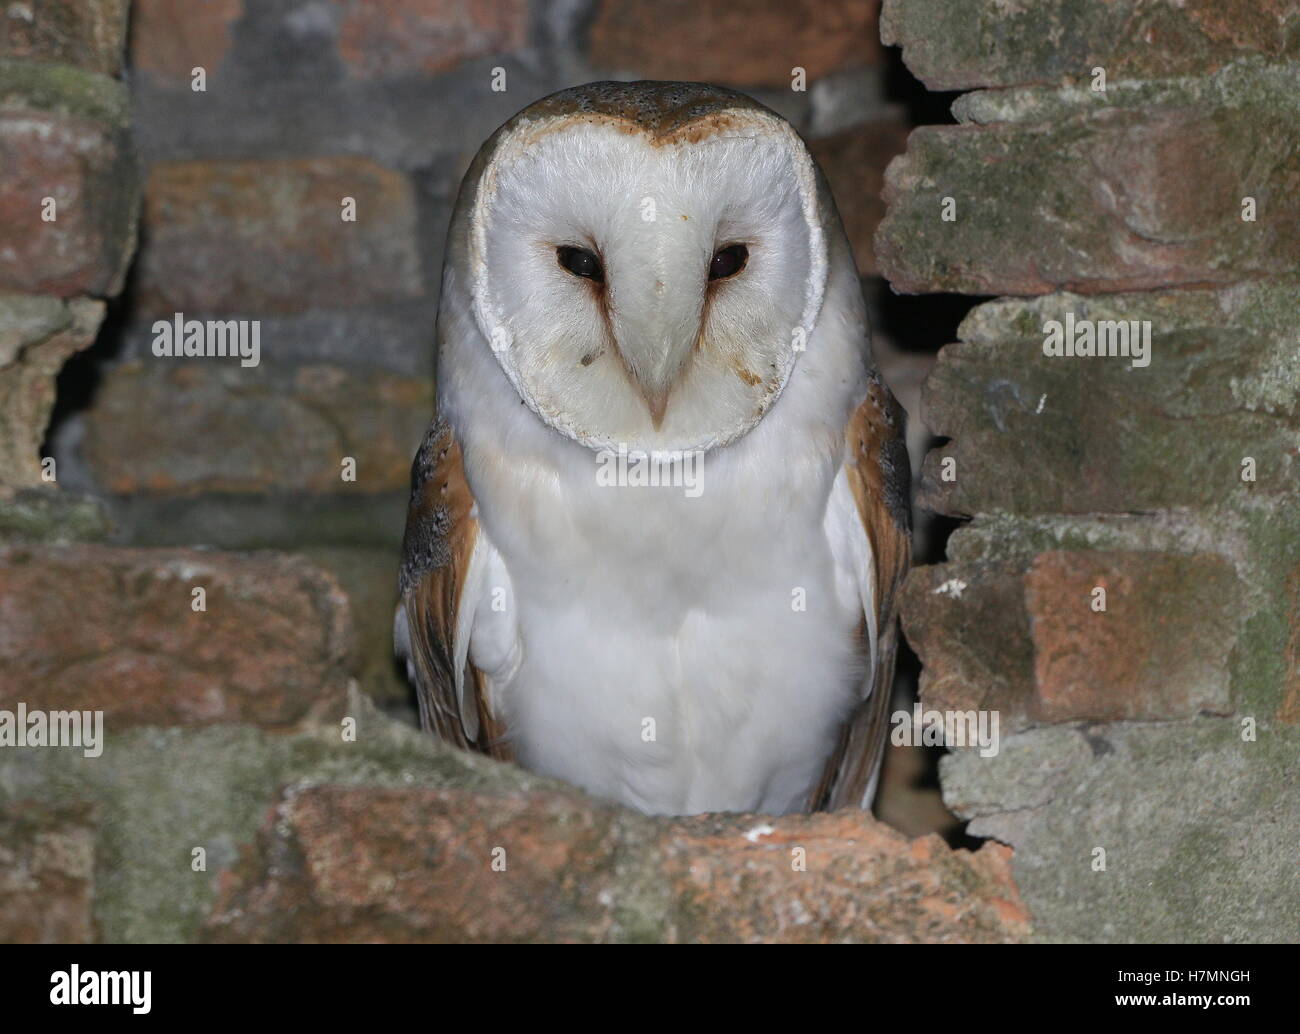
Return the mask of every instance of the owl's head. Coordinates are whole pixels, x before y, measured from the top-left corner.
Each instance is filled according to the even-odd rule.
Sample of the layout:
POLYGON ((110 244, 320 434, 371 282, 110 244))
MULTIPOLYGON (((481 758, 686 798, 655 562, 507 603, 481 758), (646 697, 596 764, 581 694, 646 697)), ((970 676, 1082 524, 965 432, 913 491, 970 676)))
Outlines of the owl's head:
POLYGON ((827 278, 826 218, 815 165, 802 140, 785 120, 743 95, 697 83, 597 83, 557 93, 525 109, 493 135, 467 176, 458 209, 473 311, 484 340, 523 401, 549 426, 591 448, 700 449, 726 444, 752 429, 779 397, 818 319, 827 278))

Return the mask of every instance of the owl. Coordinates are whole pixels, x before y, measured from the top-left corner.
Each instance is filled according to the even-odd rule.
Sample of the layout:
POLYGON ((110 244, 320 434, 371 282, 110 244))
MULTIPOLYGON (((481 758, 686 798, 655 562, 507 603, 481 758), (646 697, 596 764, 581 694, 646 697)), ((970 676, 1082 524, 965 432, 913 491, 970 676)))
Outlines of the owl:
POLYGON ((786 812, 871 804, 885 744, 896 637, 894 600, 910 556, 909 471, 901 410, 873 366, 859 279, 833 199, 807 147, 786 120, 744 95, 700 83, 595 83, 554 94, 524 109, 487 140, 465 177, 450 227, 437 328, 438 413, 414 460, 394 641, 417 691, 423 727, 443 740, 559 778, 647 813, 786 812))

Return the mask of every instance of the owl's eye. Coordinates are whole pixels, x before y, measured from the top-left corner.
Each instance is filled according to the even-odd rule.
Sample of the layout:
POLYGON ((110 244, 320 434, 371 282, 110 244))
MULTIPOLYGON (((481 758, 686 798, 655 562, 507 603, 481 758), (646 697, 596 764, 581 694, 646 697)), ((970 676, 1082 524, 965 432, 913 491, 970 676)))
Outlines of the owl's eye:
POLYGON ((719 280, 734 276, 744 268, 748 257, 748 251, 746 246, 742 244, 734 244, 719 250, 713 257, 709 269, 709 280, 719 280))
POLYGON ((590 251, 580 248, 569 246, 560 246, 556 251, 558 263, 571 274, 600 283, 604 283, 604 273, 602 265, 598 257, 590 251))

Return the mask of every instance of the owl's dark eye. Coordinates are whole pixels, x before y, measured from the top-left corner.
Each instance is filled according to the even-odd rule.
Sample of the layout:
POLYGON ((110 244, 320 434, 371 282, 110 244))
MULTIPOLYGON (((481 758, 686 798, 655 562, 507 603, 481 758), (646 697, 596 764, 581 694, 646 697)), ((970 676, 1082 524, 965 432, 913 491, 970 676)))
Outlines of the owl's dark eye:
POLYGON ((720 250, 713 256, 710 266, 709 275, 709 280, 720 280, 736 275, 744 268, 748 257, 748 251, 746 246, 742 244, 734 244, 720 250))
POLYGON ((602 265, 598 257, 590 251, 580 248, 568 246, 560 246, 556 251, 558 263, 571 274, 600 283, 604 283, 604 273, 602 265))

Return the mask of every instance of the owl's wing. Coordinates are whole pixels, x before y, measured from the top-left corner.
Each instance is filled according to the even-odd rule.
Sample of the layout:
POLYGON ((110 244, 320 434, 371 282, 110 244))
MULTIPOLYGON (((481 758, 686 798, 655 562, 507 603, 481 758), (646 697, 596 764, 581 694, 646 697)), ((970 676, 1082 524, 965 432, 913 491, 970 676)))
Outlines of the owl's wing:
POLYGON ((406 661, 408 675, 417 688, 422 727, 449 742, 499 758, 510 759, 504 727, 492 711, 490 678, 470 661, 469 647, 476 616, 489 591, 488 572, 498 558, 476 519, 475 502, 464 473, 462 453, 449 425, 440 419, 430 425, 412 468, 412 491, 405 532, 394 637, 398 656, 406 661))
POLYGON ((910 469, 905 440, 905 414, 879 375, 873 373, 867 396, 852 415, 845 429, 845 462, 837 479, 827 517, 827 531, 838 568, 857 586, 863 605, 863 618, 870 645, 871 660, 862 698, 851 716, 809 804, 815 809, 871 808, 886 747, 897 638, 895 602, 911 558, 910 469))

